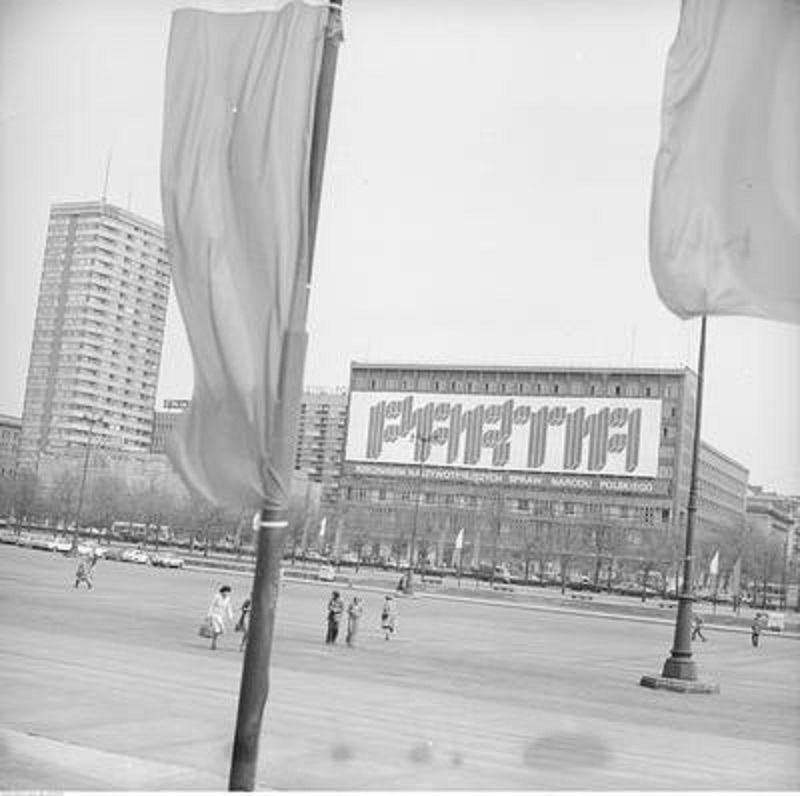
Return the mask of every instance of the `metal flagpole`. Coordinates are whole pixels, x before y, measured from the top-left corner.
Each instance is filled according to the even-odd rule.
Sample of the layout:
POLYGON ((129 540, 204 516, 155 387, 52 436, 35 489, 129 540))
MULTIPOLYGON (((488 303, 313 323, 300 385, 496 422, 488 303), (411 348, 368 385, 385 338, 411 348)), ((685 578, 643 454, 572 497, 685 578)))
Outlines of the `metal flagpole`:
POLYGON ((698 366, 696 406, 689 495, 687 511, 687 522, 683 568, 683 580, 678 602, 678 607, 674 639, 671 655, 664 664, 662 676, 666 678, 677 678, 683 680, 697 680, 696 663, 692 660, 691 643, 691 633, 693 602, 693 575, 694 539, 698 501, 698 471, 705 371, 706 333, 707 317, 702 315, 698 366))
POLYGON ((693 603, 693 575, 694 541, 698 507, 698 477, 702 411, 705 371, 706 333, 707 318, 703 314, 701 322, 701 333, 698 359, 697 388, 690 482, 687 512, 687 520, 683 566, 683 579, 680 590, 673 644, 670 657, 665 661, 660 678, 645 676, 641 678, 640 685, 656 688, 668 688, 674 690, 714 693, 718 691, 718 685, 698 683, 697 664, 692 659, 691 642, 693 603))
MULTIPOLYGON (((251 621, 244 659, 228 790, 254 791, 262 720, 269 689, 269 669, 280 581, 280 566, 288 531, 288 505, 263 508, 254 524, 259 536, 252 597, 251 621)), ((310 168, 309 225, 309 247, 306 274, 294 296, 291 323, 283 344, 278 411, 283 420, 280 438, 288 494, 302 391, 302 380, 307 336, 305 332, 311 269, 313 258, 338 46, 341 36, 341 0, 333 0, 328 15, 315 106, 310 168)))

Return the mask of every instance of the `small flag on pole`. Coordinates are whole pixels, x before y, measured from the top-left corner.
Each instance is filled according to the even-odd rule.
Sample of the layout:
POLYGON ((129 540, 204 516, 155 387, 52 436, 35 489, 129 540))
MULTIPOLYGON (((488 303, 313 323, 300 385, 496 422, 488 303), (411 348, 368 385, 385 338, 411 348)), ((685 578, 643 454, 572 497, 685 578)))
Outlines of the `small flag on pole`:
POLYGON ((455 543, 455 549, 459 551, 463 548, 464 534, 464 529, 462 528, 459 532, 456 538, 455 543))
POLYGON ((650 223, 650 264, 658 295, 671 311, 683 318, 711 315, 747 315, 800 324, 800 86, 800 2, 788 0, 683 0, 678 32, 668 57, 663 98, 661 143, 655 164, 650 223))
POLYGON ((716 551, 710 562, 709 567, 709 575, 714 576, 718 575, 719 567, 719 551, 716 551))

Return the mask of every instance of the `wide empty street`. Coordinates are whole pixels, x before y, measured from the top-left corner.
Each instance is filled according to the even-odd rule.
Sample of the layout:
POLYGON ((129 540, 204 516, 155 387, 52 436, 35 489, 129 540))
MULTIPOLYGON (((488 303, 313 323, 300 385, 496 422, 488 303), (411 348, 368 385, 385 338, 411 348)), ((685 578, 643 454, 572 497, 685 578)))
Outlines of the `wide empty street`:
MULTIPOLYGON (((702 679, 720 685, 719 695, 687 695, 639 687, 641 675, 658 674, 672 642, 672 626, 658 622, 596 616, 426 595, 398 600, 399 632, 387 642, 378 629, 383 592, 361 589, 366 605, 356 648, 324 646, 325 607, 332 585, 286 581, 281 588, 269 697, 262 733, 258 788, 315 790, 514 789, 800 790, 800 640, 771 633, 753 650, 748 633, 707 626, 708 642, 694 647, 702 679)), ((3 789, 193 790, 226 788, 242 663, 236 632, 223 636, 215 653, 196 632, 214 592, 223 582, 232 585, 235 609, 250 590, 249 576, 205 571, 171 571, 119 562, 99 561, 93 590, 72 588, 75 561, 59 554, 0 546, 0 767, 3 789)), ((346 603, 355 591, 342 587, 346 603)))

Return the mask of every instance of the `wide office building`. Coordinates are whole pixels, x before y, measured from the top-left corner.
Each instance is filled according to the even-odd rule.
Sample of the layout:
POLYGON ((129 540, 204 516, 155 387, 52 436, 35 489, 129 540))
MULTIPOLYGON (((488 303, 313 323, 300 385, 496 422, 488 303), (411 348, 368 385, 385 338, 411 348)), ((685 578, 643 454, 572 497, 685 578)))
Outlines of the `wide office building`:
POLYGON ((41 456, 58 458, 89 445, 99 445, 119 451, 146 452, 151 448, 152 419, 162 347, 170 283, 170 267, 162 228, 153 222, 104 201, 56 204, 51 207, 26 388, 19 453, 19 466, 38 472, 41 456))
MULTIPOLYGON (((674 556, 684 532, 690 479, 697 379, 690 369, 515 367, 464 367, 352 363, 346 447, 341 480, 343 544, 349 535, 386 549, 408 547, 412 534, 416 540, 416 554, 437 562, 452 560, 455 537, 464 529, 463 562, 513 561, 546 537, 549 554, 578 554, 593 546, 594 556, 644 558, 655 545, 662 557, 674 556)), ((702 445, 700 459, 699 527, 708 532, 727 533, 743 526, 748 470, 710 446, 702 445)))

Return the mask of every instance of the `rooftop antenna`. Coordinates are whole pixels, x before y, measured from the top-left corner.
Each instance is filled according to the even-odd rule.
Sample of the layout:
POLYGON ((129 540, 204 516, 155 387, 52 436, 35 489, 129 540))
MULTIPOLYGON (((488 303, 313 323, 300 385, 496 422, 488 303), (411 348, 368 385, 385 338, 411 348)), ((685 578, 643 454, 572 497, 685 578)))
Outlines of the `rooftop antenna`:
POLYGON ((112 157, 112 149, 110 148, 107 156, 105 172, 103 189, 102 196, 102 202, 106 204, 107 196, 107 192, 109 179, 110 169, 112 157))

